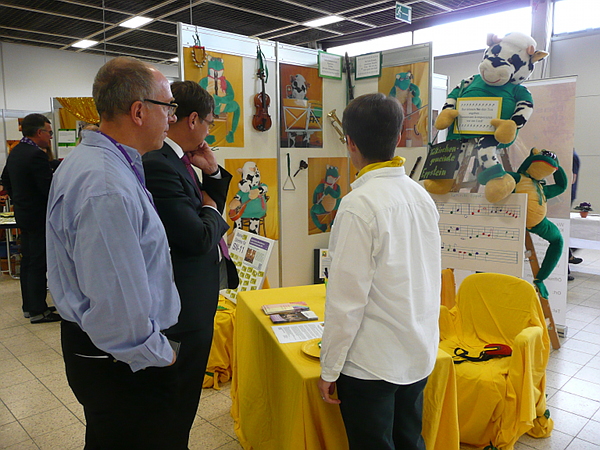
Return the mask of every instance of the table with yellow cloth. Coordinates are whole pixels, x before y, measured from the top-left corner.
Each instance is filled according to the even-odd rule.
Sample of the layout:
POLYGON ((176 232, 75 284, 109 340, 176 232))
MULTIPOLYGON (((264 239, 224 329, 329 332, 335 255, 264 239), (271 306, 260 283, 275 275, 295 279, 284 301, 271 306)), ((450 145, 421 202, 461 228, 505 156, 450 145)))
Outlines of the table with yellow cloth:
MULTIPOLYGON (((322 402, 317 384, 320 373, 319 360, 306 355, 301 351, 302 343, 280 344, 271 328, 273 324, 261 309, 262 305, 304 300, 322 321, 324 317, 325 285, 307 286, 244 292, 238 296, 234 337, 233 376, 231 390, 234 427, 241 444, 245 450, 348 449, 348 444, 339 407, 322 402)), ((428 450, 459 450, 459 440, 454 367, 451 357, 440 350, 434 370, 429 379, 424 395, 424 415, 423 434, 428 450)))

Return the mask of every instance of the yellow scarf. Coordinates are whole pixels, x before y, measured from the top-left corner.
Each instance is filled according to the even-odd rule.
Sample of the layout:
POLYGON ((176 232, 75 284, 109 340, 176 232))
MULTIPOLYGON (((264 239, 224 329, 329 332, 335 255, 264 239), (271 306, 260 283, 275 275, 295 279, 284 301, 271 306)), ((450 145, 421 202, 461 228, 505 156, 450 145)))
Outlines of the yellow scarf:
POLYGON ((382 162, 378 162, 370 164, 362 168, 358 174, 357 178, 370 171, 386 167, 400 167, 405 163, 405 158, 399 156, 395 156, 391 160, 382 162))

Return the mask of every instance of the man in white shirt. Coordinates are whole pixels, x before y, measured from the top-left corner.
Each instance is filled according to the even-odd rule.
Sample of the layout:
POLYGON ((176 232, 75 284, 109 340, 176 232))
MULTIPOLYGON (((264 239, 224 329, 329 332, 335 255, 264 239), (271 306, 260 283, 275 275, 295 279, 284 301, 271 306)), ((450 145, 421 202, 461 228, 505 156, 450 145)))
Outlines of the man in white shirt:
POLYGON ((438 322, 440 298, 441 246, 438 225, 439 216, 433 200, 420 185, 408 177, 403 166, 404 159, 393 155, 399 142, 403 116, 402 108, 399 102, 382 94, 367 94, 352 101, 344 111, 343 127, 351 160, 359 173, 350 193, 342 199, 331 234, 329 246, 332 261, 327 291, 325 322, 321 353, 321 378, 318 383, 322 398, 326 403, 339 404, 351 449, 426 449, 421 435, 423 390, 435 363, 439 338, 438 322), (331 397, 337 385, 338 400, 331 397))

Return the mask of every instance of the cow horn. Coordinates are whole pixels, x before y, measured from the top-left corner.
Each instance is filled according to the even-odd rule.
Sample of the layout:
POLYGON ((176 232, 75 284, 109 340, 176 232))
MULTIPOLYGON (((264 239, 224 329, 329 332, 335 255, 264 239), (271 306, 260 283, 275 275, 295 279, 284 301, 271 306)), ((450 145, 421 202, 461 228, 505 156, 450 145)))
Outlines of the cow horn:
POLYGON ((487 35, 487 46, 490 47, 500 42, 503 40, 496 35, 491 33, 487 35))
POLYGON ((547 57, 549 53, 544 51, 538 50, 532 55, 531 60, 532 63, 535 63, 547 57))

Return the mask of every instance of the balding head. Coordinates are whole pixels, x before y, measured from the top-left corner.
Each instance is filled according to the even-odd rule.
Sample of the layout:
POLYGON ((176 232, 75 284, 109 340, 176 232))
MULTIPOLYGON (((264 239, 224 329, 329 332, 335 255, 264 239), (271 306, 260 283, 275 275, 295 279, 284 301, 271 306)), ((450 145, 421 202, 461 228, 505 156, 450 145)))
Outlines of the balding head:
POLYGON ((156 82, 156 69, 146 63, 130 57, 116 57, 100 68, 95 78, 93 88, 93 97, 99 114, 102 120, 112 121, 116 116, 129 113, 132 104, 137 101, 142 101, 147 98, 154 98, 156 82))

